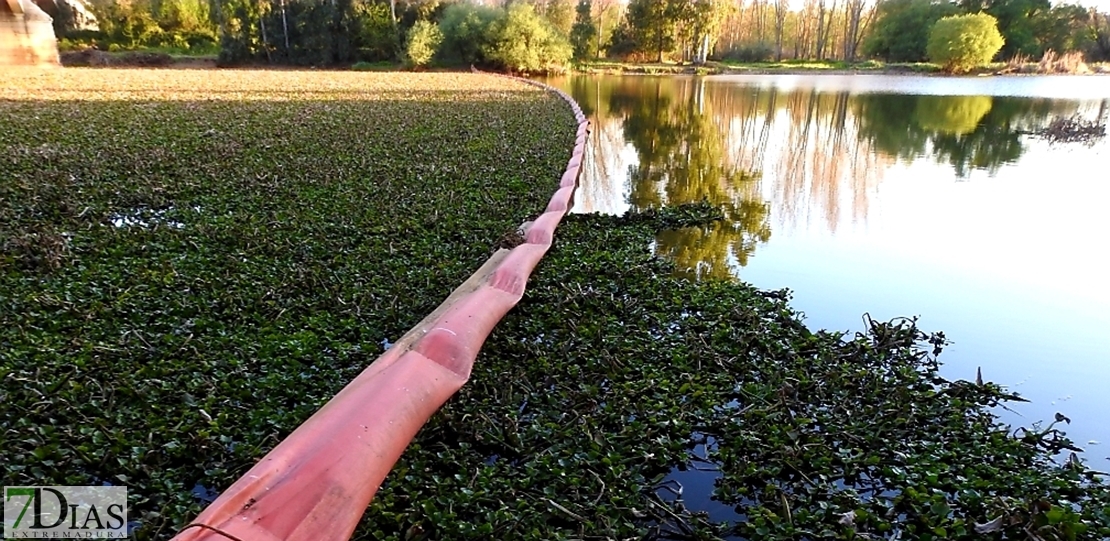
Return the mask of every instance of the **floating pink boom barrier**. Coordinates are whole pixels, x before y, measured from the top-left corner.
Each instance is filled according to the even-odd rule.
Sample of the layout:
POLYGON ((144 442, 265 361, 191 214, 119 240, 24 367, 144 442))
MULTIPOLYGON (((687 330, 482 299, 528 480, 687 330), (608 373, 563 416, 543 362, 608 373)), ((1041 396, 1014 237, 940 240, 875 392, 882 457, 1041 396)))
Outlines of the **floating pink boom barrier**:
POLYGON ((467 382, 477 353, 494 326, 522 298, 529 275, 552 244, 554 230, 572 204, 588 132, 588 122, 578 105, 568 94, 538 82, 517 79, 555 92, 571 105, 578 123, 577 139, 566 170, 545 211, 534 222, 523 224, 525 243, 510 250, 500 249, 469 279, 456 289, 440 307, 417 325, 238 480, 175 537, 174 541, 319 541, 348 540, 386 475, 425 422, 467 382))

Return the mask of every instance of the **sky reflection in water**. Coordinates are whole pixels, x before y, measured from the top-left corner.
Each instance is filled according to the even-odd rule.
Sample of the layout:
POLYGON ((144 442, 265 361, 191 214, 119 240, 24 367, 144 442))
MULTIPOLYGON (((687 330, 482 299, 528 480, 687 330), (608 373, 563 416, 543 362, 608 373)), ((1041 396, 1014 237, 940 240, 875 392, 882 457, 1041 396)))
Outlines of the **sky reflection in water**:
POLYGON ((1057 410, 1074 419, 1067 431, 1097 469, 1110 470, 1110 315, 1110 142, 1054 145, 1028 134, 1058 117, 1110 118, 1110 77, 949 78, 886 76, 790 76, 660 77, 578 76, 548 80, 572 93, 594 123, 575 211, 609 213, 707 199, 723 208, 729 220, 709 227, 662 233, 656 241, 657 252, 676 261, 686 275, 697 280, 737 276, 762 288, 790 288, 810 327, 858 331, 865 311, 877 319, 919 315, 923 330, 943 330, 954 343, 941 357, 947 377, 973 380, 976 370, 1034 401, 1000 414, 1015 426, 1051 419, 1057 410))

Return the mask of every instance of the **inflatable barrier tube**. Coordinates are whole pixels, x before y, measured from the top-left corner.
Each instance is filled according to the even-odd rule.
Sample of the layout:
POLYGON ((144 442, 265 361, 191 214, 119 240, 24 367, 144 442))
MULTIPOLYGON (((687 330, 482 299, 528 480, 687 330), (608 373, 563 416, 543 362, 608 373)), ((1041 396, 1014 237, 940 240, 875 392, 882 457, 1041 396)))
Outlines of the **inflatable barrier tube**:
POLYGON ((567 94, 537 81, 513 79, 554 92, 571 106, 578 125, 575 143, 569 162, 544 213, 522 227, 526 242, 510 250, 499 250, 440 306, 390 348, 222 494, 173 538, 177 541, 331 541, 348 540, 385 477, 422 426, 468 379, 477 353, 494 326, 523 296, 529 275, 552 244, 555 228, 571 207, 588 133, 588 123, 579 105, 567 94))

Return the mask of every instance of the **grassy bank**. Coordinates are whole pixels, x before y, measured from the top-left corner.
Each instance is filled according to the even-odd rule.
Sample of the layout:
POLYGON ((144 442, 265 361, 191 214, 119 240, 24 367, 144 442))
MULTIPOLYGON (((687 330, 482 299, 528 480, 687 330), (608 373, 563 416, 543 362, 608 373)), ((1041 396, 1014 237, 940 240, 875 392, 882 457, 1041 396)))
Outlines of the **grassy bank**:
POLYGON ((3 485, 116 483, 130 487, 130 518, 140 522, 139 539, 166 538, 201 508, 193 487, 223 489, 382 352, 384 342, 397 339, 483 263, 504 234, 543 210, 559 179, 574 139, 573 115, 563 101, 528 86, 480 75, 63 69, 19 72, 0 81, 0 222, 0 412, 3 485))
POLYGON ((1025 539, 1027 530, 1040 539, 1101 539, 1110 534, 1110 488, 1081 465, 1060 467, 1049 458, 1064 445, 1056 426, 1016 434, 997 424, 990 408, 1011 398, 996 385, 944 380, 937 373, 937 356, 946 344, 942 334, 925 334, 908 321, 872 324, 868 335, 847 336, 807 330, 782 292, 764 292, 733 282, 696 283, 672 278, 670 265, 652 257, 647 249, 657 230, 700 223, 717 211, 699 207, 624 218, 572 216, 561 225, 556 245, 540 267, 522 304, 496 329, 475 366, 471 383, 432 420, 403 458, 372 506, 363 529, 367 539, 861 539, 1025 539), (689 479, 675 467, 714 477, 720 505, 701 508, 689 479))

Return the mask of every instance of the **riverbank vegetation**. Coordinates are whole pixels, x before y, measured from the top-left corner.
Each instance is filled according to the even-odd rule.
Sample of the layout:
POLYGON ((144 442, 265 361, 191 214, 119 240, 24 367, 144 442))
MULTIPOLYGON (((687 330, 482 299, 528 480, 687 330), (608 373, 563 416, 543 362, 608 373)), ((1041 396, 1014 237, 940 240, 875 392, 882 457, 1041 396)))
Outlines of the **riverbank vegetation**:
POLYGON ((965 73, 977 67, 988 64, 1003 45, 1004 40, 997 27, 997 19, 984 13, 964 15, 956 15, 943 18, 936 22, 930 31, 927 47, 928 57, 939 64, 947 71, 954 73, 965 73))
POLYGON ((83 2, 59 0, 39 3, 46 4, 53 18, 61 52, 78 51, 93 47, 106 51, 135 51, 198 56, 213 56, 219 53, 219 20, 218 4, 206 0, 138 1, 134 2, 102 1, 83 2))
POLYGON ((384 74, 356 72, 105 70, 6 71, 0 86, 0 248, 0 406, 0 444, 6 451, 1 469, 4 485, 127 485, 138 539, 166 539, 201 509, 191 490, 199 486, 222 490, 234 480, 430 311, 486 260, 497 240, 545 207, 565 167, 575 135, 573 116, 563 100, 530 86, 491 76, 464 74, 384 74))
POLYGON ((154 0, 96 0, 89 3, 100 24, 76 29, 60 19, 59 34, 63 50, 96 45, 101 49, 140 50, 180 54, 218 54, 224 64, 350 65, 361 62, 416 66, 406 50, 412 42, 435 51, 427 65, 465 68, 472 64, 489 69, 530 72, 563 71, 581 63, 606 59, 619 62, 701 64, 711 61, 745 65, 791 61, 856 64, 870 60, 891 63, 945 62, 930 57, 927 48, 930 31, 938 21, 948 16, 984 14, 993 17, 1004 40, 1000 50, 988 60, 1041 59, 1049 55, 1077 55, 1086 62, 1110 62, 1110 13, 1047 0, 966 0, 939 2, 928 0, 805 0, 799 4, 784 0, 631 0, 627 4, 613 0, 518 0, 501 3, 473 3, 461 0, 345 0, 324 3, 313 0, 184 0, 177 2, 154 0), (444 39, 432 49, 419 37, 434 36, 437 29, 444 39))

